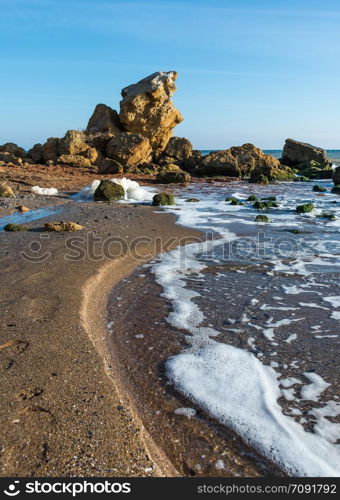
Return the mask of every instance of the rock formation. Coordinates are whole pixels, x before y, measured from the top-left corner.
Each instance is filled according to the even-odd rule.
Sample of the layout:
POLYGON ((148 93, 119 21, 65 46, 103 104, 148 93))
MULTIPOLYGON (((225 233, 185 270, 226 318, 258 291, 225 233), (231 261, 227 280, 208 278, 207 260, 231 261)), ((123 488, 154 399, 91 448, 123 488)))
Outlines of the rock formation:
POLYGON ((134 166, 146 162, 150 162, 152 157, 152 151, 150 143, 146 137, 136 133, 126 132, 120 132, 111 138, 106 145, 106 157, 115 160, 124 166, 134 166))
POLYGON ((97 104, 93 113, 89 120, 86 131, 90 133, 102 133, 109 132, 113 134, 123 130, 122 124, 121 124, 118 113, 110 107, 104 104, 97 104))
POLYGON ((230 150, 225 150, 223 151, 219 151, 213 152, 203 157, 197 168, 194 172, 202 176, 218 176, 237 177, 241 177, 241 171, 238 164, 238 160, 232 155, 230 150))
POLYGON ((0 146, 0 152, 3 153, 9 153, 14 156, 20 158, 25 158, 27 155, 26 151, 22 148, 17 145, 17 144, 9 142, 4 144, 0 146))
POLYGON ((300 169, 304 168, 310 164, 311 162, 315 162, 315 166, 318 166, 318 168, 326 168, 330 166, 330 162, 325 151, 321 148, 313 146, 309 144, 301 142, 291 139, 286 139, 281 159, 281 163, 290 167, 294 167, 300 169))
POLYGON ((172 133, 173 128, 183 120, 182 116, 179 111, 175 108, 171 100, 172 95, 176 90, 175 81, 177 77, 177 72, 171 71, 169 72, 158 72, 151 75, 138 82, 123 89, 119 116, 124 129, 129 132, 137 133, 149 139, 153 150, 163 151, 168 143, 172 133))

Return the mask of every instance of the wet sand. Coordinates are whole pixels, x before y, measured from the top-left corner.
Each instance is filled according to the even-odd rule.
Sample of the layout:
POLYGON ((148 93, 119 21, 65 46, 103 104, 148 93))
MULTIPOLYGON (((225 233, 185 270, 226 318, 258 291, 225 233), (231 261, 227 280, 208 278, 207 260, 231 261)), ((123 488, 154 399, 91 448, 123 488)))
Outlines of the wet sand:
MULTIPOLYGON (((127 393, 106 350, 106 322, 105 311, 108 293, 115 282, 160 249, 158 238, 180 238, 197 234, 174 224, 174 217, 163 213, 155 213, 152 207, 144 206, 80 203, 58 198, 33 198, 24 194, 20 201, 12 200, 4 212, 10 212, 11 205, 23 204, 31 208, 54 205, 62 212, 28 223, 32 231, 19 233, 1 233, 1 338, 0 342, 1 378, 1 476, 153 476, 176 475, 175 469, 145 430, 127 393), (43 229, 44 221, 67 220, 78 222, 86 227, 86 231, 74 233, 46 233, 43 229), (113 237, 122 237, 128 244, 138 236, 150 238, 146 241, 140 240, 127 257, 125 246, 121 252, 121 242, 112 241, 103 253, 103 241, 113 237), (66 260, 66 254, 74 258, 76 253, 73 244, 86 251, 73 260, 66 260), (92 237, 101 237, 101 241, 93 246, 92 237), (21 256, 22 250, 26 252, 26 259, 21 256), (132 254, 138 252, 139 260, 132 254), (64 248, 67 239, 69 249, 64 248)), ((169 245, 174 246, 179 240, 173 239, 169 245)))

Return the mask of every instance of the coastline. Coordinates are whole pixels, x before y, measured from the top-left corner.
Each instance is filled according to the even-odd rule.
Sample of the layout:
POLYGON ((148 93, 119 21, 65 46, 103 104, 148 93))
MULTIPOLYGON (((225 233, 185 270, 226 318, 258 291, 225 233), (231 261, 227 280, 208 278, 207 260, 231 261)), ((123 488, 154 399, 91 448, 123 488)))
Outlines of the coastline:
POLYGON ((36 230, 19 234, 1 233, 4 265, 1 275, 3 285, 1 295, 5 306, 1 314, 2 334, 0 354, 2 363, 2 430, 1 476, 153 476, 176 475, 176 472, 146 433, 114 369, 110 369, 104 338, 106 325, 104 314, 108 293, 115 282, 134 269, 138 263, 131 257, 97 260, 86 258, 70 262, 65 260, 64 247, 65 238, 75 236, 64 234, 49 234, 47 240, 43 242, 43 249, 52 255, 42 263, 24 261, 18 253, 46 233, 40 231, 43 222, 55 219, 74 220, 86 226, 86 232, 78 233, 75 237, 84 237, 92 231, 97 237, 120 236, 129 242, 137 236, 150 237, 150 244, 143 246, 142 257, 150 258, 157 251, 155 234, 160 238, 197 236, 197 232, 175 225, 174 216, 163 213, 155 213, 152 207, 140 205, 117 205, 71 202, 64 205, 63 212, 31 222, 29 226, 36 230))

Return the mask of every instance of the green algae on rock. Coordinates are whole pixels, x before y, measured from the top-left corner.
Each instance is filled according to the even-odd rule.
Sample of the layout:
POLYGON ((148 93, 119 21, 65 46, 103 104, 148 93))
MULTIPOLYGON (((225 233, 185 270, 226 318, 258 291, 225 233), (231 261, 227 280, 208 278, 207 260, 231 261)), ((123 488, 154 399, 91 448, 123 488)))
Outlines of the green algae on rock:
POLYGON ((12 223, 8 223, 10 224, 5 225, 3 229, 8 232, 14 232, 27 231, 28 229, 28 227, 23 225, 12 223))
POLYGON ((94 201, 116 201, 124 199, 125 191, 123 187, 109 180, 102 180, 97 188, 94 193, 94 201))
POLYGON ((314 208, 314 204, 312 203, 306 203, 308 204, 303 204, 296 207, 296 212, 299 214, 308 213, 312 212, 314 208))
POLYGON ((152 202, 153 206, 163 206, 174 205, 175 203, 173 194, 164 192, 162 192, 155 195, 154 194, 153 200, 152 202))

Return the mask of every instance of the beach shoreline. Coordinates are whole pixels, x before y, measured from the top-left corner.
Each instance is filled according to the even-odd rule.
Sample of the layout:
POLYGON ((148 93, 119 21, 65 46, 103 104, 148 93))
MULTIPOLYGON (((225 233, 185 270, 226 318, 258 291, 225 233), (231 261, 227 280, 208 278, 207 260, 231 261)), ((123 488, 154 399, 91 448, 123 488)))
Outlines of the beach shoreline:
MULTIPOLYGON (((1 315, 2 336, 0 352, 3 375, 1 384, 2 402, 2 429, 1 476, 175 476, 176 472, 156 445, 150 440, 116 377, 115 370, 108 369, 109 360, 105 351, 105 312, 108 293, 115 282, 157 251, 156 242, 183 238, 198 235, 193 231, 175 225, 174 217, 148 206, 67 201, 57 198, 39 201, 39 207, 61 203, 61 212, 30 222, 31 231, 20 233, 1 233, 3 258, 1 299, 4 306, 1 315), (72 261, 65 260, 65 239, 83 237, 85 245, 89 234, 102 239, 122 237, 129 244, 137 237, 150 239, 148 244, 138 244, 138 261, 131 255, 111 259, 112 253, 122 251, 117 242, 112 242, 110 255, 105 254, 99 258, 89 255, 72 261), (42 231, 43 222, 60 219, 78 222, 86 227, 86 231, 70 235, 42 231), (29 249, 33 241, 40 242, 44 253, 50 256, 41 262, 21 258, 20 251, 29 249)), ((19 201, 30 206, 32 199, 24 197, 19 201)))

